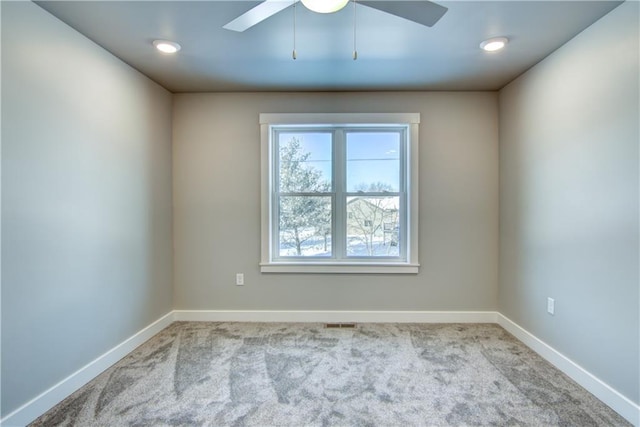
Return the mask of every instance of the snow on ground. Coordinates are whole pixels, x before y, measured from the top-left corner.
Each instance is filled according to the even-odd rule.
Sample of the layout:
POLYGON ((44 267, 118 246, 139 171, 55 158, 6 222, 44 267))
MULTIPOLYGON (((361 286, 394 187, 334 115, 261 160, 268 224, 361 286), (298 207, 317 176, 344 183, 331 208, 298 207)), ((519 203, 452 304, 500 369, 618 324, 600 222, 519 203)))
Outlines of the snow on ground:
MULTIPOLYGON (((389 235, 385 239, 381 236, 377 236, 373 238, 372 247, 372 253, 370 254, 364 237, 355 235, 348 235, 347 239, 348 256, 358 257, 377 256, 399 256, 399 246, 391 244, 389 235)), ((327 250, 325 250, 325 240, 323 236, 315 236, 308 239, 301 244, 302 257, 331 257, 331 237, 328 237, 326 244, 327 250)), ((287 242, 282 242, 281 238, 280 253, 280 257, 294 256, 298 256, 295 244, 287 242)))

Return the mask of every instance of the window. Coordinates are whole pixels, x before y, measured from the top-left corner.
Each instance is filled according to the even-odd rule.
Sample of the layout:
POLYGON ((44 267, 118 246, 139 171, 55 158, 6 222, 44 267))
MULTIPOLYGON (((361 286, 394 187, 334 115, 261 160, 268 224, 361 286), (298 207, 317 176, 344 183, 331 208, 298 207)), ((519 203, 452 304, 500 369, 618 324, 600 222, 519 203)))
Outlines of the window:
POLYGON ((262 164, 262 249, 261 272, 356 273, 418 273, 417 218, 417 178, 418 114, 261 114, 262 164))

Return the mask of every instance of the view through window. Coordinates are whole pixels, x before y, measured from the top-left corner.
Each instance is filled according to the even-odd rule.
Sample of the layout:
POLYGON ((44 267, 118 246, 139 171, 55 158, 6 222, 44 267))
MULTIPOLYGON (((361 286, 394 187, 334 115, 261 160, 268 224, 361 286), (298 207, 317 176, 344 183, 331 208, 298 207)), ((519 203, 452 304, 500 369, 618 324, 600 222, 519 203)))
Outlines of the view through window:
POLYGON ((404 158, 405 128, 373 129, 343 128, 299 130, 279 127, 274 129, 276 143, 274 149, 277 154, 274 177, 277 226, 276 252, 278 258, 295 257, 363 258, 376 257, 398 258, 404 255, 402 250, 403 212, 405 208, 404 183, 401 174, 404 158))

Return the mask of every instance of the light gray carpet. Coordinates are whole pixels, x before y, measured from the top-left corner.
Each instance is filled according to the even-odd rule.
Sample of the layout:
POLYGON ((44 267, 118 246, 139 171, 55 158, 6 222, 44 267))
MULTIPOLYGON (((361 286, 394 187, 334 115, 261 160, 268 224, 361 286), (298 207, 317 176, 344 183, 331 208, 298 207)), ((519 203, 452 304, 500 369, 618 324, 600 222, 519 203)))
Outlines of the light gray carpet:
POLYGON ((630 424, 597 399, 550 365, 497 325, 487 324, 359 324, 356 329, 327 329, 319 324, 212 323, 176 322, 34 422, 33 426, 422 426, 476 425, 563 426, 626 426, 630 424))

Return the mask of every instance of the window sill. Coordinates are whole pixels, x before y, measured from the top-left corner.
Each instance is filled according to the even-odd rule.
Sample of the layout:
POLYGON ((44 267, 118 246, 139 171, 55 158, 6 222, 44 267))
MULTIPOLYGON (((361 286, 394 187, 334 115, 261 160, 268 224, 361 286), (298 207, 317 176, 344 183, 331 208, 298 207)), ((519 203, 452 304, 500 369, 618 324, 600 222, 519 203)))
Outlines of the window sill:
POLYGON ((261 273, 300 273, 323 274, 417 274, 419 271, 419 264, 395 263, 397 264, 387 263, 376 263, 374 264, 368 263, 275 263, 260 263, 261 273))

